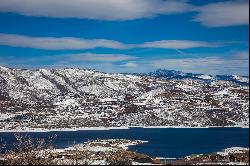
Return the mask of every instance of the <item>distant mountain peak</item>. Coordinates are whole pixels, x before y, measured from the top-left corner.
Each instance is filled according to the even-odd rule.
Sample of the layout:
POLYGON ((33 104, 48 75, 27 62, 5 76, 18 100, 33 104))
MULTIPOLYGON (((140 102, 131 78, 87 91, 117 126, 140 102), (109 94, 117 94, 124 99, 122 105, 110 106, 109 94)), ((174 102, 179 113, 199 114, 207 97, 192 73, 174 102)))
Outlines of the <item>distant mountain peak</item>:
POLYGON ((160 78, 169 79, 186 79, 186 78, 199 80, 208 81, 220 80, 225 81, 231 81, 235 83, 241 84, 245 84, 245 85, 249 83, 249 77, 247 76, 229 75, 211 75, 201 74, 187 73, 180 71, 164 69, 157 69, 156 71, 150 72, 144 75, 160 78))

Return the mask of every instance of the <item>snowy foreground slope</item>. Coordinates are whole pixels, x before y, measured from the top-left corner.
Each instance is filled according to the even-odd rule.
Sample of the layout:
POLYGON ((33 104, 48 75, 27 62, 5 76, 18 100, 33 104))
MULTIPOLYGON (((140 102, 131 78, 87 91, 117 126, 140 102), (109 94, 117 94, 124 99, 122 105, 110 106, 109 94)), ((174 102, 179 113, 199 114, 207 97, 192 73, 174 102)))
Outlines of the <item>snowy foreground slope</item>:
POLYGON ((245 84, 240 84, 243 82, 248 83, 248 77, 230 76, 239 82, 223 79, 216 79, 212 76, 200 75, 193 77, 176 77, 166 78, 151 74, 150 76, 142 75, 116 74, 111 74, 99 72, 93 70, 73 69, 54 69, 48 70, 44 69, 36 70, 12 69, 0 67, 0 130, 44 129, 72 128, 95 127, 143 126, 176 126, 195 127, 218 126, 243 126, 245 127, 249 125, 249 86, 245 84))

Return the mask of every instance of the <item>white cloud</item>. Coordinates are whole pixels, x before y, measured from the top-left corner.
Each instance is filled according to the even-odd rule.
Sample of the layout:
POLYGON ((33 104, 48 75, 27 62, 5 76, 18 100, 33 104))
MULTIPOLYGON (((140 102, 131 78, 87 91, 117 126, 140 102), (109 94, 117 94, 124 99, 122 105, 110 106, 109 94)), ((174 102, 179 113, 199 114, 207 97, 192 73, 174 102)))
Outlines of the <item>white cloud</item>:
POLYGON ((77 18, 86 19, 109 20, 130 20, 142 18, 148 18, 156 16, 162 14, 172 14, 185 12, 190 10, 191 6, 190 4, 186 3, 186 0, 147 0, 1 0, 0 7, 0 12, 11 12, 20 14, 28 16, 38 16, 60 18, 77 18))
POLYGON ((10 34, 0 34, 0 45, 4 45, 18 47, 23 47, 41 49, 54 50, 58 50, 69 49, 67 50, 74 49, 93 49, 99 47, 111 48, 116 49, 122 49, 125 47, 122 43, 115 41, 111 40, 99 39, 91 39, 93 40, 68 37, 54 38, 56 37, 34 37, 18 35, 10 34))
POLYGON ((27 16, 62 18, 76 18, 83 19, 106 20, 114 21, 121 20, 131 20, 156 17, 160 15, 166 15, 191 12, 197 12, 193 20, 194 21, 199 22, 203 25, 210 27, 222 27, 226 26, 249 25, 249 0, 235 0, 212 3, 202 6, 197 6, 193 5, 186 0, 1 0, 0 5, 0 12, 8 12, 15 13, 27 16))
POLYGON ((110 62, 115 62, 131 60, 135 59, 135 57, 127 55, 119 54, 104 54, 86 53, 82 53, 78 54, 73 54, 63 55, 59 55, 55 57, 56 56, 50 56, 50 58, 54 58, 65 61, 69 62, 69 61, 73 62, 72 61, 76 62, 81 61, 93 61, 110 62))
POLYGON ((197 7, 197 12, 199 12, 194 18, 193 20, 199 22, 204 25, 210 27, 221 27, 230 26, 245 25, 249 25, 249 1, 247 0, 232 0, 234 1, 229 1, 214 3, 209 4, 201 7, 197 7))
POLYGON ((60 64, 64 64, 71 65, 75 63, 80 63, 87 62, 85 63, 99 62, 110 63, 127 61, 134 60, 138 57, 133 56, 121 54, 100 54, 90 53, 86 52, 88 53, 71 54, 51 55, 46 56, 30 57, 22 58, 24 57, 12 56, 6 56, 0 57, 0 62, 4 63, 5 64, 28 64, 31 66, 35 64, 60 64))
POLYGON ((183 40, 162 40, 160 41, 146 42, 140 45, 139 46, 139 47, 152 48, 157 48, 174 49, 184 49, 200 47, 217 47, 221 45, 217 43, 211 43, 199 41, 183 40))
POLYGON ((116 41, 112 40, 100 39, 85 39, 69 37, 62 37, 58 38, 54 37, 35 37, 19 35, 11 34, 0 34, 0 45, 3 45, 17 47, 33 48, 37 49, 54 50, 73 50, 90 49, 94 49, 98 47, 107 48, 118 49, 141 48, 153 48, 176 49, 184 49, 200 47, 219 47, 223 45, 219 43, 205 42, 201 41, 181 40, 165 40, 159 41, 147 42, 140 44, 126 44, 116 41))
POLYGON ((132 62, 128 62, 123 65, 121 66, 128 68, 134 68, 138 66, 136 63, 132 62))

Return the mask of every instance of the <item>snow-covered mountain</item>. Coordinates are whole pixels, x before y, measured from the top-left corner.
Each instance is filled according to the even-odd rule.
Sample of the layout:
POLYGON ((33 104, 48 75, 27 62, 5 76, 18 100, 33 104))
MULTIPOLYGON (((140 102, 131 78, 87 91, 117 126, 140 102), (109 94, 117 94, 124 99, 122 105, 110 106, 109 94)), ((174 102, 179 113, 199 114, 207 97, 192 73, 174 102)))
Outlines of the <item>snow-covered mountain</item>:
POLYGON ((197 79, 205 81, 213 81, 217 80, 218 81, 220 80, 225 81, 229 81, 243 85, 248 85, 249 83, 249 77, 247 76, 228 75, 207 75, 201 74, 185 73, 180 71, 161 69, 156 70, 156 71, 145 74, 143 75, 146 75, 160 78, 171 79, 183 79, 188 78, 193 79, 197 79))
MULTIPOLYGON (((187 74, 180 72, 163 70, 159 70, 148 75, 112 74, 99 72, 94 70, 74 69, 41 69, 37 70, 15 69, 0 67, 0 129, 5 130, 36 128, 45 128, 49 129, 62 128, 99 127, 103 126, 107 127, 130 126, 184 126, 189 127, 222 126, 248 126, 249 122, 249 86, 229 80, 217 79, 217 76, 195 75, 191 77, 187 74)), ((240 82, 248 82, 247 77, 231 76, 240 82)))

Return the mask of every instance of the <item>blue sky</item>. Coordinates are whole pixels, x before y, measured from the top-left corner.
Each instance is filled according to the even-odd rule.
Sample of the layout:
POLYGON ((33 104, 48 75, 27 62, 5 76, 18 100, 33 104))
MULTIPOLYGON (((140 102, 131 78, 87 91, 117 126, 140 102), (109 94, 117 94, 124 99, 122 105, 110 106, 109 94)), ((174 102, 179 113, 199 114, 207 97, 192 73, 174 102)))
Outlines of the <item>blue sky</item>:
POLYGON ((85 0, 1 0, 0 5, 0 65, 9 67, 30 68, 57 68, 68 67, 91 68, 107 72, 147 72, 162 68, 180 70, 187 72, 210 74, 230 74, 249 75, 249 40, 248 36, 249 30, 249 2, 245 0, 206 0, 200 1, 188 0, 85 0))

